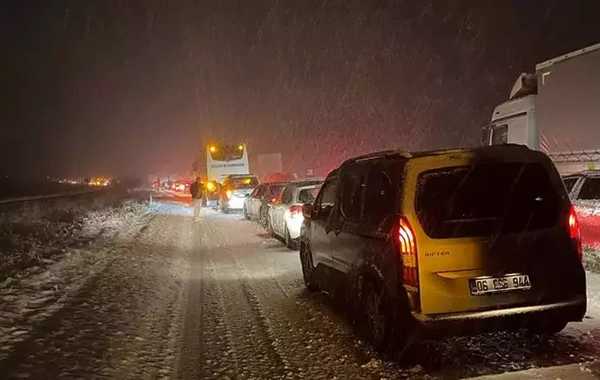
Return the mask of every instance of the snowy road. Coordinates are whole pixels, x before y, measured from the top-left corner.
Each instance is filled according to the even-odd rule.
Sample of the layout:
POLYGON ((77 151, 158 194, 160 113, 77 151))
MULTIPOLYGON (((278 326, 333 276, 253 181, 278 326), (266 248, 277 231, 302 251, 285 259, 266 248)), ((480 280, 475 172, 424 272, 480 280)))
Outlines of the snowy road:
POLYGON ((222 215, 206 209, 202 222, 192 223, 190 208, 183 203, 155 203, 142 223, 132 223, 120 237, 88 249, 102 252, 102 259, 96 261, 82 285, 43 318, 39 318, 23 338, 3 348, 7 353, 0 362, 0 379, 102 378, 129 379, 179 378, 184 379, 307 379, 460 378, 589 361, 600 356, 600 313, 599 307, 600 278, 590 274, 591 297, 596 301, 584 323, 572 324, 562 333, 552 338, 532 337, 522 333, 503 333, 470 338, 448 339, 432 343, 427 356, 418 358, 419 364, 400 366, 380 358, 355 336, 347 322, 323 294, 311 294, 304 290, 297 253, 286 249, 254 223, 244 221, 240 215, 222 215))

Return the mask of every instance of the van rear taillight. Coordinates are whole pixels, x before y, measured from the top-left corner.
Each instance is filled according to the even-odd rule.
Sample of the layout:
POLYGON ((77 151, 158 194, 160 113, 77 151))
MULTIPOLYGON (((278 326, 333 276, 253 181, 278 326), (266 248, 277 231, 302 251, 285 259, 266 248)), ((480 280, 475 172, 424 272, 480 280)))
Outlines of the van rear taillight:
POLYGON ((410 224, 406 218, 401 217, 399 223, 397 241, 403 264, 403 281, 405 285, 417 287, 419 283, 418 276, 418 269, 417 246, 414 232, 410 224))
POLYGON ((576 248, 578 256, 583 261, 583 252, 581 239, 578 218, 574 207, 571 204, 568 216, 568 225, 570 237, 572 240, 576 248))

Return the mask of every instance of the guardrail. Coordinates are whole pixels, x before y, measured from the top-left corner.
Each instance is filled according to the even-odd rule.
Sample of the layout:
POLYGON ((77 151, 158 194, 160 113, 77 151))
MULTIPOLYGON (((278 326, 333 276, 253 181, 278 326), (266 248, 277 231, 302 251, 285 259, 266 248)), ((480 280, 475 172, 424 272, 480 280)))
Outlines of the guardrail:
POLYGON ((600 150, 584 150, 582 151, 562 152, 552 153, 548 156, 556 163, 575 163, 582 162, 584 163, 589 162, 600 161, 600 150))
POLYGON ((110 187, 102 187, 100 188, 96 188, 73 192, 68 192, 49 194, 45 195, 31 196, 12 198, 0 200, 0 205, 5 204, 22 202, 35 201, 49 199, 67 197, 82 195, 102 191, 107 189, 110 187))

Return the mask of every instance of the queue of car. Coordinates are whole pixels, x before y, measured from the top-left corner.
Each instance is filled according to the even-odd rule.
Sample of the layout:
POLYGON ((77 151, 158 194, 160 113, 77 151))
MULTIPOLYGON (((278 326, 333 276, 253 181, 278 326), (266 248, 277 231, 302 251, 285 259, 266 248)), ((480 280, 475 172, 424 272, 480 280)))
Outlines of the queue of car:
POLYGON ((312 204, 323 182, 323 179, 307 179, 287 183, 278 193, 272 205, 268 208, 267 227, 275 236, 281 238, 289 249, 297 249, 303 221, 302 209, 304 204, 312 204))
POLYGON ((243 210, 244 217, 249 220, 257 221, 271 233, 275 236, 283 240, 286 246, 291 249, 297 249, 303 219, 302 210, 303 204, 312 203, 324 179, 314 178, 303 179, 284 182, 268 182, 258 185, 246 199, 243 210))
POLYGON ((588 174, 563 180, 547 155, 523 146, 510 145, 424 152, 385 151, 349 159, 324 178, 260 184, 243 200, 244 218, 258 221, 288 246, 298 250, 305 286, 312 291, 322 290, 332 294, 341 287, 348 306, 359 321, 366 326, 372 342, 379 347, 407 347, 415 336, 479 333, 492 330, 523 329, 545 334, 559 332, 570 322, 581 321, 587 311, 586 276, 582 263, 583 255, 577 215, 568 195, 586 193, 586 182, 598 178, 588 174))

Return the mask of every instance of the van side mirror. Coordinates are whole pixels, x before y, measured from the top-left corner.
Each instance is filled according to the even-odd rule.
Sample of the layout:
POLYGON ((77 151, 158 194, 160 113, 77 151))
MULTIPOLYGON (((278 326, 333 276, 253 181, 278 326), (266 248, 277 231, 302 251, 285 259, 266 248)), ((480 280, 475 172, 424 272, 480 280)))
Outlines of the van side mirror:
POLYGON ((309 219, 312 217, 313 209, 312 205, 311 203, 307 203, 302 206, 302 213, 304 218, 309 219))

